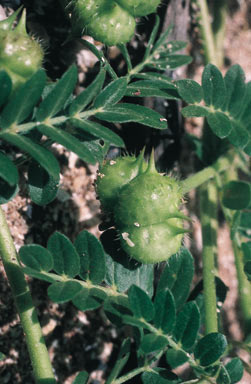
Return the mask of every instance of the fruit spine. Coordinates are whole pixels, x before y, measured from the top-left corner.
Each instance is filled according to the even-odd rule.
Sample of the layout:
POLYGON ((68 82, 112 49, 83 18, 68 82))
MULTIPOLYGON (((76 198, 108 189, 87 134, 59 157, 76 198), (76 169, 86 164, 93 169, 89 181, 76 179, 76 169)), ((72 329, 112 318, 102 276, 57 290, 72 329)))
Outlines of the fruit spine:
POLYGON ((121 241, 121 245, 125 252, 131 257, 143 263, 156 263, 166 260, 180 249, 182 242, 183 234, 188 231, 183 228, 183 220, 188 218, 179 210, 182 200, 182 191, 179 182, 174 178, 160 174, 156 171, 153 153, 148 164, 143 160, 143 153, 136 159, 128 156, 109 161, 100 167, 96 183, 96 188, 101 204, 101 206, 105 213, 112 216, 121 241))

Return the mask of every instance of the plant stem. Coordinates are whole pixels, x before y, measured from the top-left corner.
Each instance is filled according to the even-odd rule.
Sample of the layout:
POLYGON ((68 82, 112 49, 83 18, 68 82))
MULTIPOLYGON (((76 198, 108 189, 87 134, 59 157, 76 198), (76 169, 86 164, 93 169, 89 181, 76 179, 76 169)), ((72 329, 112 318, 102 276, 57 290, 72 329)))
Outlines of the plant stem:
POLYGON ((144 366, 144 367, 137 368, 129 372, 128 374, 124 375, 117 379, 112 382, 114 384, 121 384, 131 379, 141 373, 146 371, 150 371, 151 370, 148 366, 144 366))
POLYGON ((191 176, 181 182, 181 184, 182 192, 185 194, 191 190, 196 188, 204 183, 210 179, 214 178, 217 174, 227 170, 230 166, 232 162, 232 153, 230 150, 228 153, 222 156, 214 163, 211 166, 207 167, 191 176))
MULTIPOLYGON (((216 184, 211 181, 200 188, 200 208, 202 228, 203 246, 202 256, 203 260, 203 283, 205 314, 205 333, 218 332, 217 307, 215 279, 215 268, 217 244, 217 232, 218 222, 217 218, 218 202, 218 193, 216 184)), ((220 18, 217 13, 219 8, 215 8, 214 19, 214 30, 212 30, 209 10, 207 4, 207 0, 197 0, 200 9, 201 19, 199 24, 202 36, 205 55, 205 61, 220 66, 222 65, 223 57, 222 49, 223 47, 224 29, 225 17, 220 18), (217 34, 217 27, 220 34, 221 40, 217 34), (222 52, 216 52, 219 48, 222 52)), ((203 138, 204 146, 208 148, 206 131, 208 128, 204 122, 203 138)), ((211 140, 211 144, 217 140, 213 133, 210 130, 211 140)), ((233 154, 228 160, 228 164, 225 170, 231 165, 233 154)), ((222 5, 224 0, 219 1, 222 5)))
POLYGON ((203 262, 203 289, 205 312, 205 333, 207 334, 218 331, 217 310, 215 279, 215 264, 216 242, 217 221, 215 226, 212 225, 216 222, 213 220, 215 216, 214 210, 217 209, 217 189, 214 183, 210 182, 200 188, 200 211, 204 213, 201 218, 203 243, 203 250, 202 254, 203 262))
POLYGON ((250 334, 251 328, 251 288, 250 283, 247 278, 244 272, 243 253, 236 239, 233 239, 233 246, 235 261, 237 275, 238 283, 238 287, 240 302, 241 312, 244 323, 244 330, 246 335, 250 334))
POLYGON ((223 48, 225 32, 226 20, 228 7, 227 6, 227 0, 218 0, 216 5, 216 2, 214 2, 214 9, 213 11, 214 15, 213 26, 212 24, 213 29, 215 45, 215 51, 217 58, 217 62, 218 66, 222 67, 224 63, 224 50, 223 48))
POLYGON ((0 208, 0 254, 2 258, 4 267, 12 290, 18 312, 24 332, 29 353, 33 369, 35 380, 37 384, 54 384, 56 381, 52 369, 47 349, 43 337, 42 332, 32 300, 28 285, 21 268, 17 260, 15 247, 2 209, 0 208))
MULTIPOLYGON (((244 272, 243 253, 241 246, 241 237, 239 233, 235 232, 231 237, 234 255, 236 271, 238 283, 238 290, 240 303, 241 317, 243 321, 243 326, 245 334, 248 335, 251 331, 251 285, 246 276, 244 272)), ((238 158, 236 155, 232 163, 231 167, 227 170, 221 178, 224 184, 228 183, 230 181, 234 180, 238 180, 238 175, 237 171, 238 163, 238 158)), ((234 214, 235 211, 233 211, 222 206, 225 218, 230 228, 233 226, 234 214)))
POLYGON ((201 32, 203 41, 205 61, 213 64, 218 65, 218 62, 216 50, 214 37, 211 25, 209 9, 208 10, 207 1, 205 0, 197 0, 200 9, 200 13, 201 19, 199 25, 201 32))

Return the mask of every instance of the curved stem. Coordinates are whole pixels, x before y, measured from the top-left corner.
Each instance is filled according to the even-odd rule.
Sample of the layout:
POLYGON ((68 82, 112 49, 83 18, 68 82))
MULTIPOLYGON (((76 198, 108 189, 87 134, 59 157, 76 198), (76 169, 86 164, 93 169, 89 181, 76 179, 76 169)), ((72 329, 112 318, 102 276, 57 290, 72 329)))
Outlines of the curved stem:
POLYGON ((196 188, 204 183, 209 180, 217 176, 217 174, 227 170, 232 163, 232 155, 233 157, 232 151, 229 151, 228 153, 223 156, 222 156, 214 163, 211 166, 207 167, 191 176, 181 182, 181 187, 184 194, 188 193, 191 190, 196 188))
POLYGON ((18 263, 15 248, 3 211, 0 206, 0 253, 3 263, 14 298, 23 329, 34 373, 35 380, 37 384, 55 384, 56 382, 52 369, 47 349, 43 337, 42 332, 32 300, 28 285, 21 268, 18 263))

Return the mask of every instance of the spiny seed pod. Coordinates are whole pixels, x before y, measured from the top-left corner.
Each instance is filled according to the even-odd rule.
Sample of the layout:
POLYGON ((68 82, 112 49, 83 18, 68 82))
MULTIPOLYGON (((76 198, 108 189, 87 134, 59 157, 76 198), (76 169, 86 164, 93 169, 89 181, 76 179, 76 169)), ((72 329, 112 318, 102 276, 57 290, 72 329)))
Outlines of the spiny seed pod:
MULTIPOLYGON (((102 42, 108 45, 112 45, 123 44, 129 41, 133 36, 136 24, 135 17, 145 16, 147 14, 155 12, 160 0, 152 0, 150 1, 140 0, 74 0, 68 3, 67 9, 70 15, 73 30, 73 34, 85 33, 102 42)), ((60 0, 64 7, 67 1, 65 0, 60 0)))
POLYGON ((97 187, 102 207, 108 207, 112 211, 116 229, 119 234, 122 247, 129 256, 143 263, 156 263, 166 260, 180 249, 182 242, 183 234, 187 232, 183 227, 183 220, 188 218, 179 210, 182 200, 182 194, 180 183, 173 178, 158 173, 155 168, 153 153, 147 167, 143 160, 143 154, 139 158, 130 162, 128 158, 126 160, 116 159, 116 164, 111 165, 107 164, 102 167, 102 175, 98 176, 97 187), (120 172, 120 164, 124 164, 137 165, 134 177, 122 179, 120 172), (111 179, 112 190, 110 197, 109 195, 109 183, 111 179), (116 187, 116 171, 117 171, 118 182, 116 187), (113 168, 112 176, 110 180, 111 172, 111 166, 113 168))
POLYGON ((20 10, 20 8, 8 18, 0 22, 0 68, 6 71, 12 79, 13 89, 15 89, 27 80, 42 66, 43 56, 43 51, 39 43, 26 33, 25 22, 26 17, 24 11, 19 22, 15 29, 13 29, 13 24, 20 10))
POLYGON ((106 161, 99 169, 98 176, 96 182, 96 191, 99 197, 102 207, 103 211, 107 214, 111 214, 117 201, 120 190, 123 186, 127 184, 138 175, 141 169, 145 170, 147 166, 143 159, 144 151, 142 151, 139 157, 129 156, 120 157, 115 160, 106 161))
POLYGON ((117 2, 131 14, 136 17, 140 17, 148 15, 148 14, 156 12, 156 10, 159 4, 160 4, 160 0, 117 0, 117 2))

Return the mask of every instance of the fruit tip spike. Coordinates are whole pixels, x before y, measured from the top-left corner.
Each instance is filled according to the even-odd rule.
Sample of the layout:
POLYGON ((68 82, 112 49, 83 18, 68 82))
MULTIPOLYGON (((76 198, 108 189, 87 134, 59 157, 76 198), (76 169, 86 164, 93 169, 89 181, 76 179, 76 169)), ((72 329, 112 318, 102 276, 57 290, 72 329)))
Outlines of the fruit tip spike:
POLYGON ((152 148, 152 149, 148 165, 146 172, 153 173, 157 173, 156 166, 155 168, 154 152, 154 148, 152 148))

